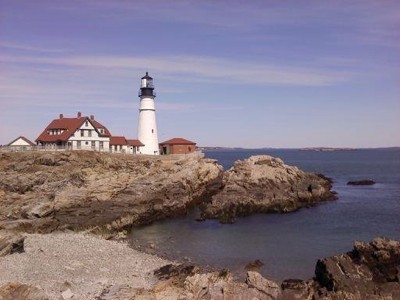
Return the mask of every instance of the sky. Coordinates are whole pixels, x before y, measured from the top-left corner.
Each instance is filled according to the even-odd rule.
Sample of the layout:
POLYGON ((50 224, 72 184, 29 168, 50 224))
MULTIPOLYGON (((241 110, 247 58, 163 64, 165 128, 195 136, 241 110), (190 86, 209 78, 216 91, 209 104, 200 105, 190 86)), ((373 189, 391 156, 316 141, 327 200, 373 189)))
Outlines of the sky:
POLYGON ((75 117, 78 111, 93 116, 114 134, 136 139, 139 101, 138 94, 140 79, 147 71, 154 78, 159 142, 175 137, 182 137, 196 142, 200 146, 297 148, 302 147, 383 147, 400 146, 400 2, 387 0, 277 1, 260 0, 248 1, 203 1, 51 0, 0 0, 0 144, 6 144, 21 135, 34 141, 47 125, 61 113, 66 117, 75 117))

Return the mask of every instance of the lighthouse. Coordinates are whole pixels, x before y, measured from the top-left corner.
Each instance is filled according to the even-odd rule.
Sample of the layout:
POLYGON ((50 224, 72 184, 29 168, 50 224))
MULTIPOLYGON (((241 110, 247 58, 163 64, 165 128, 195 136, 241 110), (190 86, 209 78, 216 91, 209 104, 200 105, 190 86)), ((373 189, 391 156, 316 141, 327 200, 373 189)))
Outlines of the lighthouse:
POLYGON ((154 91, 153 78, 148 75, 147 71, 145 76, 141 78, 140 91, 139 90, 140 103, 139 112, 138 135, 138 139, 145 145, 141 149, 141 154, 159 155, 159 150, 158 137, 156 120, 155 109, 155 104, 154 100, 156 95, 154 91))

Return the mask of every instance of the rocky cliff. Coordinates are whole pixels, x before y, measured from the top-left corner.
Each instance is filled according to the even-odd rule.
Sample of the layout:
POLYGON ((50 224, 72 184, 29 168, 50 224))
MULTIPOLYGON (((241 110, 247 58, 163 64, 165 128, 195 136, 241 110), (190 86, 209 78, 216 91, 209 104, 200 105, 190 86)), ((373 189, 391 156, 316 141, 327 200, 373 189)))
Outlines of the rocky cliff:
POLYGON ((321 175, 304 172, 296 167, 285 165, 281 159, 265 155, 261 156, 253 156, 243 161, 237 161, 232 168, 225 173, 223 179, 223 187, 221 191, 211 197, 211 201, 203 206, 203 218, 217 218, 224 222, 232 222, 236 216, 241 216, 258 213, 291 212, 303 207, 309 207, 317 204, 323 201, 335 199, 335 194, 331 190, 331 181, 321 175))
POLYGON ((133 224, 141 224, 185 213, 189 207, 203 200, 220 188, 222 177, 222 168, 215 161, 203 158, 199 155, 194 155, 179 157, 154 157, 115 155, 93 152, 70 152, 48 153, 38 152, 26 153, 0 153, 0 160, 0 229, 17 229, 29 232, 48 232, 58 229, 81 229, 96 226, 101 226, 117 230, 133 224))

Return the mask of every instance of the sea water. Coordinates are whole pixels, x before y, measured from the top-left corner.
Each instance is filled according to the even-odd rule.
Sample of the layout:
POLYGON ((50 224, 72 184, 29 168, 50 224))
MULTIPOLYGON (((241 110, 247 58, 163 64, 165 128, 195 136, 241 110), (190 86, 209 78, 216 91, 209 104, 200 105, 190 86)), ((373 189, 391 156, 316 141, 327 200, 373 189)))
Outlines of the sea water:
POLYGON ((233 224, 221 224, 213 219, 202 222, 195 222, 195 212, 184 217, 154 223, 150 225, 134 229, 131 238, 140 244, 153 243, 157 246, 157 252, 173 259, 185 258, 197 264, 229 269, 237 273, 243 272, 246 264, 257 259, 261 260, 264 264, 260 271, 264 275, 276 280, 287 278, 298 278, 305 279, 313 277, 316 259, 350 251, 355 240, 369 241, 378 236, 383 236, 394 239, 400 239, 400 149, 373 149, 342 151, 322 151, 279 149, 264 149, 254 150, 239 149, 205 151, 206 157, 217 159, 224 169, 229 169, 236 160, 255 155, 265 154, 280 158, 287 164, 297 166, 305 171, 321 173, 333 180, 333 188, 338 194, 338 199, 312 208, 305 208, 293 213, 281 214, 261 214, 240 218, 233 224), (373 179, 377 184, 370 186, 348 186, 348 180, 373 179))

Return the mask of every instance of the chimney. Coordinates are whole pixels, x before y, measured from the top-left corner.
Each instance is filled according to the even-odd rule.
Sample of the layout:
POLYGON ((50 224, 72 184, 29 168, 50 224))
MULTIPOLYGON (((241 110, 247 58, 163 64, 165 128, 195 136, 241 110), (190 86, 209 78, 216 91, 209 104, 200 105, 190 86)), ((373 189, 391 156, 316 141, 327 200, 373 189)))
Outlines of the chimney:
POLYGON ((94 115, 90 115, 90 120, 94 120, 94 115))
POLYGON ((59 117, 59 119, 63 119, 63 114, 60 114, 59 117))
POLYGON ((78 118, 81 118, 82 115, 81 112, 78 112, 77 115, 78 118))

